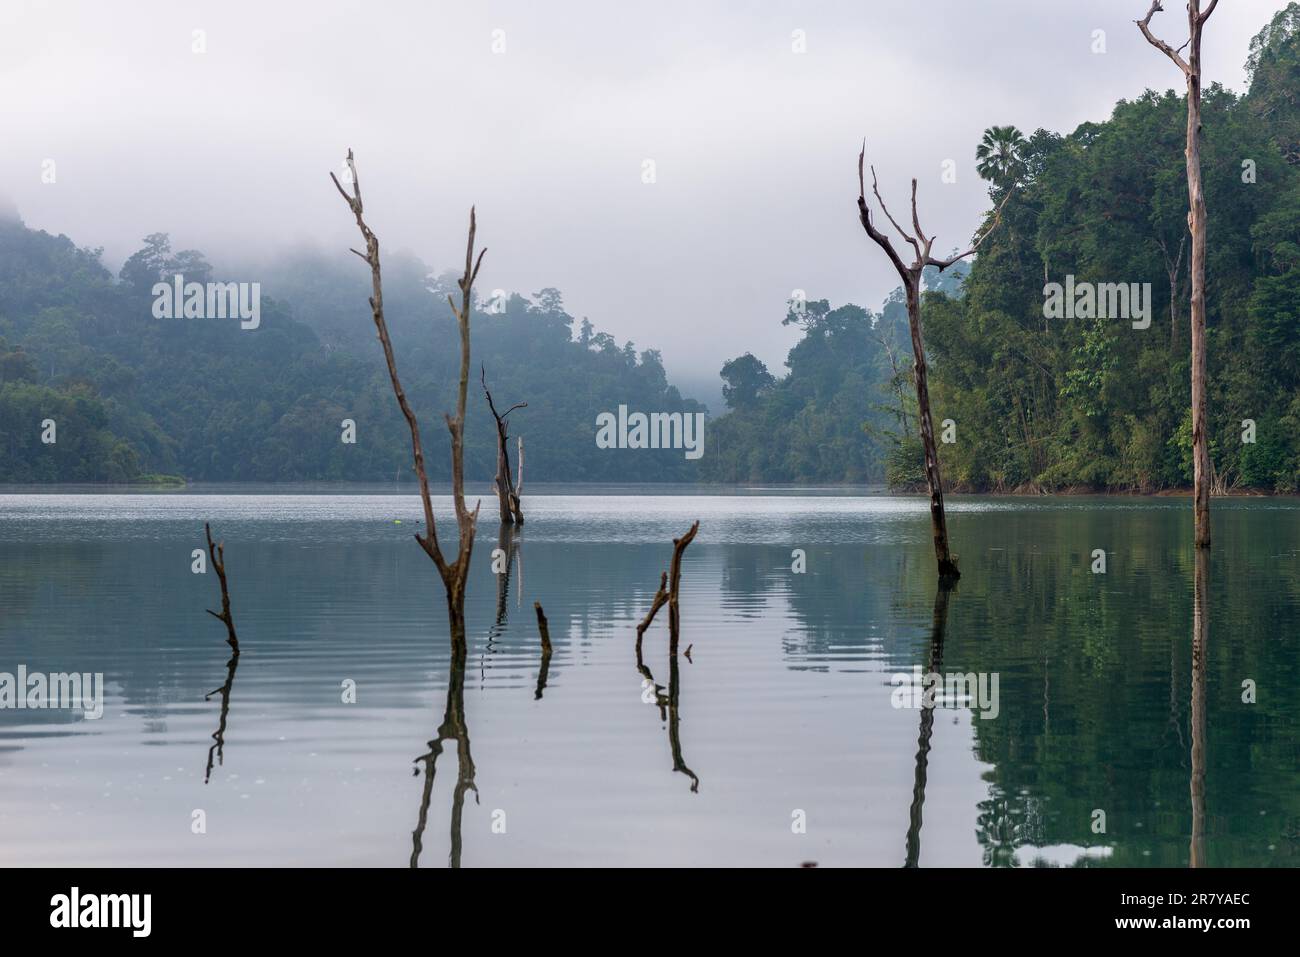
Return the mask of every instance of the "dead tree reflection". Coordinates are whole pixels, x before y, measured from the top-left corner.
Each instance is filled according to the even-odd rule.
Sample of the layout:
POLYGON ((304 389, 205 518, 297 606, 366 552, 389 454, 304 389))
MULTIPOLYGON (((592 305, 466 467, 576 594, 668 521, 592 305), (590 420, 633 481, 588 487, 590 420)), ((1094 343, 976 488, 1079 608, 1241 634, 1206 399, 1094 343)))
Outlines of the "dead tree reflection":
POLYGON ((213 744, 209 747, 205 771, 205 784, 209 783, 215 762, 224 765, 224 738, 228 720, 230 696, 240 656, 239 641, 233 622, 224 553, 224 542, 214 543, 209 523, 205 523, 205 535, 209 563, 217 574, 220 588, 222 609, 220 613, 207 609, 207 613, 223 623, 227 631, 227 641, 233 652, 227 663, 227 675, 224 685, 205 695, 205 702, 218 693, 222 696, 218 727, 212 736, 213 744))
POLYGON ((214 743, 209 749, 205 773, 205 785, 209 782, 214 765, 214 757, 217 764, 224 765, 224 739, 228 717, 231 691, 240 657, 237 650, 227 662, 227 676, 224 685, 205 695, 205 702, 217 693, 221 694, 221 704, 218 728, 212 736, 214 743))
POLYGON ((478 796, 464 704, 464 686, 466 653, 464 641, 452 641, 450 671, 444 716, 434 739, 428 742, 429 750, 415 760, 413 775, 419 775, 423 766, 424 780, 417 824, 412 834, 412 852, 408 863, 411 868, 418 868, 432 795, 438 757, 443 753, 444 742, 455 741, 458 766, 457 780, 453 790, 450 824, 449 868, 459 868, 461 864, 463 809, 467 792, 473 790, 477 804, 478 796))
MULTIPOLYGON (((504 556, 505 566, 503 571, 496 574, 497 589, 494 624, 489 628, 484 650, 480 657, 480 683, 485 682, 486 672, 486 657, 495 653, 495 642, 505 629, 508 616, 508 602, 510 582, 516 554, 521 551, 519 533, 514 525, 501 524, 499 530, 497 548, 504 556)), ((494 553, 492 560, 494 571, 498 560, 494 553)))
POLYGON ((548 622, 540 602, 533 602, 537 619, 542 652, 538 679, 535 691, 535 700, 541 700, 547 681, 552 651, 552 645, 550 639, 548 622))
MULTIPOLYGON (((915 868, 919 866, 921 832, 923 820, 923 809, 928 770, 928 756, 930 751, 935 709, 922 706, 920 710, 918 744, 915 765, 913 795, 909 813, 909 827, 906 839, 906 853, 905 868, 915 868)), ((950 589, 942 581, 937 588, 933 609, 930 644, 927 661, 926 674, 941 674, 944 644, 948 615, 950 589)))
POLYGON ((1195 552, 1192 658, 1191 695, 1191 760, 1190 793, 1192 817, 1189 856, 1189 867, 1197 868, 1206 866, 1205 829, 1206 810, 1205 803, 1206 752, 1206 664, 1209 633, 1209 549, 1197 548, 1195 552))

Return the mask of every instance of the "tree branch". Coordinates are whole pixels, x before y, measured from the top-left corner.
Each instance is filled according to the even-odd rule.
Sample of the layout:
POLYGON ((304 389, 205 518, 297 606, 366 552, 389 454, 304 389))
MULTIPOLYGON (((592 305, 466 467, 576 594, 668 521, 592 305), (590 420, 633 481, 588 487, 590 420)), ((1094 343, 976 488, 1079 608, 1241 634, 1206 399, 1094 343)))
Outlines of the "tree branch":
MULTIPOLYGON (((1150 29, 1150 23, 1155 13, 1164 11, 1161 0, 1152 0, 1152 4, 1145 17, 1141 20, 1136 22, 1140 30, 1149 43, 1166 54, 1185 74, 1191 76, 1192 70, 1188 63, 1169 44, 1153 35, 1150 29)), ((1218 0, 1213 0, 1210 11, 1218 0)), ((1201 23, 1203 20, 1208 14, 1201 16, 1201 23)))
POLYGON ((920 249, 917 239, 906 233, 892 216, 887 207, 879 191, 876 173, 872 164, 871 169, 873 176, 873 192, 882 210, 891 223, 905 241, 912 245, 919 255, 920 249))
POLYGON ((661 575, 661 582, 655 595, 650 609, 645 617, 637 627, 637 643, 639 648, 642 636, 652 623, 655 616, 660 608, 668 602, 669 595, 667 587, 668 573, 664 571, 661 575))
POLYGON ((865 140, 858 161, 858 172, 860 188, 858 200, 859 216, 861 224, 869 237, 883 249, 895 267, 901 277, 906 281, 910 275, 908 267, 904 264, 892 245, 889 237, 875 228, 865 196, 864 174, 865 140))
POLYGON ((425 526, 424 536, 417 532, 415 538, 434 562, 445 581, 450 570, 441 552, 438 541, 418 423, 400 382, 383 309, 382 282, 378 240, 363 218, 364 211, 359 181, 352 150, 348 149, 346 161, 352 178, 353 194, 349 195, 332 171, 330 177, 339 193, 349 205, 366 245, 366 255, 353 251, 370 265, 372 276, 372 295, 369 300, 373 319, 381 344, 394 393, 411 435, 413 457, 423 506, 425 526))
POLYGON ((1010 198, 1014 190, 1008 189, 1006 194, 996 210, 994 221, 989 227, 975 242, 970 249, 960 254, 942 260, 927 256, 924 265, 937 267, 941 272, 955 263, 976 253, 979 248, 1000 222, 1003 209, 1010 198))

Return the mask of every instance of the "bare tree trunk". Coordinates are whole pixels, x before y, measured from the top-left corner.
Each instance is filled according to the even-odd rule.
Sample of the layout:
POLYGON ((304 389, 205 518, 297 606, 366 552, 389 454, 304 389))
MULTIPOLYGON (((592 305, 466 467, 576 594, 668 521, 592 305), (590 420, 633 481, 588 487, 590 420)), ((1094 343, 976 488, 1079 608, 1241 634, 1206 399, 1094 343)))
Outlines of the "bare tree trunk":
POLYGON ((1137 23, 1147 41, 1168 56, 1184 73, 1187 85, 1186 173, 1189 197, 1188 223, 1192 238, 1190 273, 1191 287, 1192 429, 1193 434, 1195 546, 1207 549, 1211 543, 1209 512, 1211 469, 1208 447, 1206 398, 1205 278, 1207 223, 1200 156, 1201 112, 1201 50, 1203 27, 1219 2, 1212 0, 1202 13, 1199 0, 1187 0, 1189 39, 1178 51, 1151 33, 1150 23, 1155 13, 1164 9, 1160 0, 1153 0, 1145 18, 1137 23), (1189 50, 1186 61, 1179 53, 1184 47, 1189 50))
MULTIPOLYGON (((524 521, 521 508, 519 491, 513 483, 508 455, 508 416, 515 410, 527 407, 527 403, 518 403, 512 406, 502 414, 497 413, 490 390, 486 386, 484 369, 481 365, 481 381, 490 410, 495 420, 497 436, 497 468, 495 480, 495 489, 499 499, 500 519, 501 523, 522 525, 524 521)), ((520 439, 520 482, 522 485, 522 439, 520 439)))
POLYGON ((233 651, 233 656, 237 657, 240 653, 238 638, 233 623, 224 558, 224 543, 213 543, 209 524, 205 522, 205 532, 209 560, 219 579, 222 603, 221 614, 206 608, 208 613, 223 623, 227 630, 227 641, 233 651))
POLYGON ((677 652, 680 634, 680 614, 679 601, 682 557, 686 548, 693 540, 699 528, 699 521, 696 520, 686 534, 679 539, 674 539, 674 552, 670 567, 668 600, 670 633, 670 654, 675 655, 677 652))
POLYGON ((449 562, 445 559, 438 541, 418 422, 399 381, 393 350, 384 315, 379 240, 365 222, 361 190, 352 151, 348 149, 347 160, 353 191, 350 196, 332 172, 330 178, 350 208, 365 242, 366 252, 350 250, 370 266, 372 278, 371 310, 385 358, 393 391, 410 431, 413 456, 424 512, 425 532, 414 536, 438 569, 446 591, 452 644, 463 642, 465 634, 464 598, 479 509, 478 503, 472 513, 467 508, 464 496, 463 460, 464 456, 463 439, 470 359, 469 321, 472 304, 472 290, 486 249, 474 257, 476 222, 475 209, 471 208, 464 274, 458 281, 461 297, 460 307, 449 295, 448 302, 457 321, 460 337, 460 369, 456 416, 444 415, 451 437, 452 489, 458 532, 457 557, 449 562))
POLYGON ((940 271, 974 254, 1000 221, 1002 210, 1011 194, 1010 188, 998 207, 994 221, 966 252, 944 259, 937 259, 930 254, 935 236, 926 237, 920 225, 917 207, 917 179, 912 179, 911 202, 914 235, 907 233, 890 214, 881 196, 873 167, 873 193, 886 217, 905 242, 913 247, 916 256, 910 265, 905 264, 894 248, 889 237, 875 227, 865 195, 865 142, 858 161, 859 186, 858 208, 861 224, 871 239, 886 253, 902 280, 906 293, 910 332, 914 356, 914 378, 918 401, 918 425, 924 450, 926 478, 929 491, 933 538, 940 582, 955 582, 960 576, 956 559, 949 551, 940 467, 934 438, 928 391, 927 372, 920 313, 920 290, 923 271, 927 266, 934 266, 940 271))
POLYGON ((960 573, 949 549, 943 494, 943 485, 934 433, 928 388, 927 367, 921 328, 919 273, 912 284, 908 284, 906 290, 910 332, 914 355, 914 380, 917 394, 919 431, 923 446, 925 470, 930 499, 930 508, 934 547, 941 579, 958 579, 960 573))

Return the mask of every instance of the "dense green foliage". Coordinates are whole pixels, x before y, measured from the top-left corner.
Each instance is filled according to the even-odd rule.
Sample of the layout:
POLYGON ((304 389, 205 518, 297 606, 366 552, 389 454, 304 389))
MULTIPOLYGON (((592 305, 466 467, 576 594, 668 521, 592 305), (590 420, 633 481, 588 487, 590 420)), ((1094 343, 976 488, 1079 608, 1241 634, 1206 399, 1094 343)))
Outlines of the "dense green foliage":
MULTIPOLYGON (((0 481, 128 481, 152 471, 205 480, 391 480, 411 477, 409 436, 393 397, 366 303, 369 276, 357 263, 302 256, 272 266, 263 277, 259 328, 243 330, 236 319, 156 319, 151 286, 177 272, 198 283, 213 279, 213 269, 196 250, 172 253, 165 234, 152 234, 115 279, 99 262, 99 253, 10 221, 0 222, 0 332, 9 344, 0 347, 0 481), (57 443, 40 443, 40 423, 50 417, 57 422, 57 443), (343 419, 356 421, 357 444, 341 442, 343 419)), ((526 437, 526 480, 679 480, 692 474, 682 451, 599 450, 595 445, 596 415, 625 404, 633 411, 703 410, 670 387, 658 352, 619 344, 584 320, 575 334, 558 292, 547 289, 530 300, 514 295, 473 319, 474 370, 467 420, 467 476, 488 479, 495 470, 495 434, 478 379, 481 362, 498 402, 530 404, 510 417, 514 433, 526 437)), ((459 357, 457 334, 446 301, 447 279, 429 279, 428 270, 411 258, 391 257, 386 268, 386 305, 404 386, 423 422, 422 438, 434 478, 450 453, 441 413, 454 409, 459 357)))
MULTIPOLYGON (((1191 481, 1188 272, 1190 241, 1185 239, 1186 192, 1182 156, 1185 116, 1183 100, 1174 94, 1151 94, 1118 105, 1110 122, 1084 125, 1066 138, 1039 130, 1023 147, 1024 172, 1005 210, 1004 222, 975 264, 962 299, 927 298, 926 341, 933 354, 935 415, 958 421, 959 442, 942 450, 946 477, 959 487, 986 489, 1081 487, 1144 490, 1188 485, 1191 481), (1044 285, 1073 275, 1077 283, 1150 283, 1151 326, 1140 330, 1125 318, 1045 318, 1044 285)), ((1207 274, 1210 440, 1217 483, 1293 491, 1300 480, 1300 381, 1297 377, 1300 213, 1300 173, 1286 164, 1266 122, 1251 109, 1250 101, 1215 86, 1205 92, 1203 165, 1210 220, 1207 274), (1244 420, 1255 421, 1256 442, 1243 442, 1244 420)))
MULTIPOLYGON (((946 479, 959 490, 1078 489, 1153 490, 1189 485, 1191 462, 1184 98, 1150 91, 1067 135, 992 126, 975 151, 994 206, 1008 196, 1001 221, 971 266, 927 275, 923 309, 934 418, 956 423, 956 441, 939 449, 946 479), (1150 284, 1150 326, 1136 329, 1128 318, 1046 318, 1045 284, 1150 284)), ((202 283, 214 273, 197 250, 171 251, 166 234, 152 234, 113 278, 93 251, 5 220, 0 225, 0 481, 123 481, 149 471, 212 480, 409 479, 409 438, 392 397, 366 304, 369 276, 351 258, 301 254, 261 267, 262 325, 246 332, 231 320, 159 320, 151 315, 152 283, 177 273, 202 283), (58 445, 42 443, 39 422, 58 420, 58 445), (342 420, 357 422, 357 444, 340 442, 342 420)), ((674 481, 921 484, 906 309, 897 290, 876 314, 852 304, 792 302, 784 321, 803 331, 779 378, 747 352, 721 368, 727 412, 709 423, 702 460, 595 447, 596 416, 601 412, 701 410, 669 384, 658 352, 622 345, 565 312, 559 291, 547 288, 530 299, 503 296, 473 320, 473 351, 500 403, 529 402, 512 420, 513 431, 526 437, 530 481, 674 481)), ((1207 286, 1211 453, 1217 486, 1295 491, 1300 484, 1300 6, 1292 2, 1251 43, 1245 96, 1214 86, 1204 92, 1203 166, 1209 218, 1207 286)), ((423 422, 427 458, 443 463, 449 449, 440 414, 453 408, 457 369, 456 331, 445 301, 453 283, 407 255, 385 259, 385 301, 404 384, 423 422)), ((495 438, 475 369, 467 428, 467 469, 478 480, 493 474, 495 438)))
POLYGON ((911 375, 911 350, 905 306, 899 291, 886 302, 881 313, 875 315, 851 303, 832 310, 827 300, 792 304, 783 323, 801 327, 804 336, 790 351, 786 364, 790 373, 778 380, 750 353, 728 362, 722 367, 723 395, 731 412, 713 423, 709 436, 712 448, 704 461, 704 478, 719 482, 834 483, 879 483, 885 474, 887 459, 915 428, 911 375))
MULTIPOLYGON (((924 295, 923 312, 934 418, 956 422, 956 442, 939 448, 946 480, 961 490, 1080 489, 1152 491, 1191 483, 1189 284, 1184 97, 1149 92, 1134 101, 1118 103, 1109 122, 1084 124, 1067 137, 1041 130, 1026 139, 1013 127, 992 127, 976 152, 996 205, 1012 190, 1001 221, 958 292, 948 274, 924 295), (1138 330, 1128 318, 1045 318, 1045 284, 1069 277, 1080 283, 1150 283, 1151 327, 1138 330)), ((1287 491, 1300 488, 1300 169, 1286 162, 1300 160, 1300 5, 1293 3, 1251 44, 1251 90, 1242 98, 1216 85, 1204 92, 1203 166, 1209 217, 1207 276, 1210 440, 1217 486, 1287 491), (1254 423, 1254 442, 1246 441, 1248 419, 1254 423)), ((883 358, 885 341, 906 343, 886 305, 883 322, 849 305, 830 313, 809 311, 804 340, 791 352, 790 375, 741 403, 714 428, 722 451, 712 475, 721 479, 841 482, 885 478, 894 486, 921 483, 919 442, 906 421, 908 402, 883 358), (871 413, 881 401, 892 405, 896 421, 871 413)))

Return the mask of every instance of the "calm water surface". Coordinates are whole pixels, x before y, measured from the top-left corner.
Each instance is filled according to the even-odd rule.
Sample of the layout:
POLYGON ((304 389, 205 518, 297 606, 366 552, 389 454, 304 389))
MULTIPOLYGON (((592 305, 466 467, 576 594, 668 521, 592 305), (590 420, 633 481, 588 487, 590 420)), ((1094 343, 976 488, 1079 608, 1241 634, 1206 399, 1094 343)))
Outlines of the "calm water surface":
POLYGON ((450 658, 444 596, 435 568, 412 539, 422 513, 415 495, 327 494, 0 494, 0 670, 103 672, 107 695, 101 720, 70 711, 0 710, 0 865, 186 865, 752 865, 1187 866, 1195 850, 1209 866, 1300 864, 1300 500, 1216 500, 1203 659, 1194 669, 1191 512, 1185 499, 954 499, 949 527, 965 575, 946 603, 937 600, 924 499, 796 493, 529 495, 523 533, 500 539, 486 500, 469 587, 469 644, 462 668, 450 658), (930 711, 895 707, 891 675, 914 668, 998 675, 999 711, 992 719, 960 700, 930 711), (698 517, 702 527, 684 562, 682 657, 669 659, 665 613, 647 634, 639 669, 634 637, 679 535, 698 517), (203 612, 220 604, 216 575, 190 572, 206 519, 224 542, 242 654, 232 670, 222 625, 203 612), (543 603, 555 648, 544 672, 532 602, 543 603), (509 577, 493 574, 491 551, 504 547, 509 577), (1093 549, 1106 550, 1106 574, 1093 574, 1093 549), (792 573, 793 549, 805 551, 806 573, 792 573), (1257 702, 1242 702, 1245 681, 1255 682, 1257 702), (207 833, 191 831, 201 809, 207 833))

